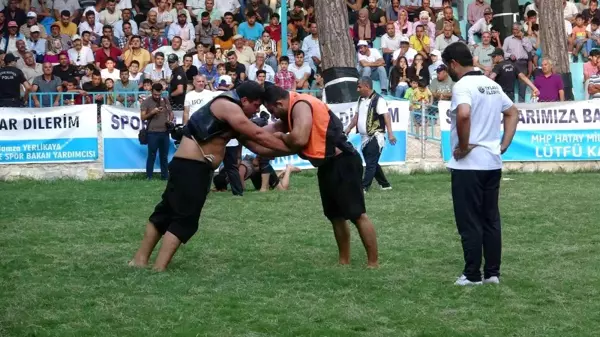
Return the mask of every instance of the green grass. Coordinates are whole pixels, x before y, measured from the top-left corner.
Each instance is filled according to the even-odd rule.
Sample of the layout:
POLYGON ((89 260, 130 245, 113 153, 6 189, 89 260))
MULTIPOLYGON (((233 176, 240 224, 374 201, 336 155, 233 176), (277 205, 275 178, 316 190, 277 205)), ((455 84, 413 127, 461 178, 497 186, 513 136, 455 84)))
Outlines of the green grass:
POLYGON ((145 222, 162 192, 164 184, 128 178, 86 182, 68 181, 45 182, 21 181, 0 184, 0 336, 433 336, 597 336, 600 323, 600 232, 598 202, 600 174, 509 174, 513 180, 503 182, 501 193, 504 243, 502 285, 460 289, 452 284, 463 268, 462 253, 453 220, 448 174, 390 176, 395 190, 369 192, 366 207, 377 228, 382 268, 367 271, 365 254, 354 229, 351 267, 336 266, 337 253, 331 228, 322 215, 314 174, 306 173, 292 176, 292 191, 263 194, 249 191, 243 198, 233 198, 229 193, 211 194, 204 208, 198 234, 179 251, 166 274, 128 268, 126 264, 138 246, 145 222))

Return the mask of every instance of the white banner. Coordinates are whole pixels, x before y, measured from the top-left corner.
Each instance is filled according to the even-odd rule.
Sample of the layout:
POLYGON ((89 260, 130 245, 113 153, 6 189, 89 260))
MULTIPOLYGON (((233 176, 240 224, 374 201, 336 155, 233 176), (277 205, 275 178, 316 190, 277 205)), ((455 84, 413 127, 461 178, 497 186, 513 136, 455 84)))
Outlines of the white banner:
POLYGON ((98 159, 98 139, 96 105, 76 105, 70 106, 47 108, 0 108, 0 164, 45 163, 92 161, 98 159))

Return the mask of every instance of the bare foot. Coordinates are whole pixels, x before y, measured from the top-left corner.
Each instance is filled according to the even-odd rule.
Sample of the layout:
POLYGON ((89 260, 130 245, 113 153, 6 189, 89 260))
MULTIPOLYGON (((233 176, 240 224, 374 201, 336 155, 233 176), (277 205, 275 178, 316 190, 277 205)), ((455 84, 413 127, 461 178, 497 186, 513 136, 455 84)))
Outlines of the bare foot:
POLYGON ((374 263, 368 263, 367 266, 368 269, 375 269, 379 268, 379 264, 376 262, 374 263))
POLYGON ((144 261, 138 261, 135 258, 128 262, 128 266, 133 267, 140 268, 144 268, 148 266, 148 262, 147 261, 143 262, 144 261))
POLYGON ((268 190, 266 189, 260 189, 259 192, 268 192, 268 190))
POLYGON ((348 265, 351 263, 349 262, 351 261, 347 260, 340 259, 338 263, 340 264, 338 265, 348 265))
POLYGON ((167 269, 166 268, 158 267, 154 266, 153 269, 153 271, 158 272, 163 272, 167 269))

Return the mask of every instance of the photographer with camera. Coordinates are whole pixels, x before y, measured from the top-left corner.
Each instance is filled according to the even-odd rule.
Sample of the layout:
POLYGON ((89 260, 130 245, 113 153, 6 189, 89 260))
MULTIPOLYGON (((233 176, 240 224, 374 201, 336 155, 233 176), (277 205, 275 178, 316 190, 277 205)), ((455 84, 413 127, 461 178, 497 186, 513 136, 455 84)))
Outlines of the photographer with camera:
POLYGON ((159 158, 161 173, 161 179, 166 180, 168 177, 168 154, 170 143, 169 129, 174 118, 171 106, 167 98, 161 97, 163 87, 159 82, 152 85, 152 94, 141 103, 141 120, 147 121, 146 128, 146 136, 148 148, 148 154, 146 164, 146 172, 148 180, 152 178, 157 151, 159 152, 159 158))

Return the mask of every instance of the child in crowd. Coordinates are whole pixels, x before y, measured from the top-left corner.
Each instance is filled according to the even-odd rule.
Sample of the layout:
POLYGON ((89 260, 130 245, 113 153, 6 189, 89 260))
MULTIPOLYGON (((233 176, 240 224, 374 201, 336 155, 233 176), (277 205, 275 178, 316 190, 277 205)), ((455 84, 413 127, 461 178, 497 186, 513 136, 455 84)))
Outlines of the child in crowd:
POLYGON ((433 96, 431 92, 427 87, 428 83, 424 80, 419 80, 418 83, 417 88, 413 90, 412 95, 410 102, 410 110, 413 117, 415 128, 415 133, 420 136, 420 129, 422 122, 422 118, 423 108, 427 105, 431 105, 432 103, 433 96))
MULTIPOLYGON (((107 92, 113 92, 114 86, 114 80, 111 78, 107 78, 105 81, 105 85, 107 89, 107 92)), ((105 104, 107 104, 112 105, 114 101, 113 100, 113 95, 107 95, 105 104)))
POLYGON ((295 80, 295 76, 292 72, 288 70, 289 62, 289 56, 282 56, 279 60, 279 68, 275 76, 275 84, 280 87, 289 91, 295 90, 296 83, 295 80))
POLYGON ((77 88, 77 81, 74 77, 66 80, 66 93, 73 93, 72 95, 64 94, 64 105, 76 105, 87 104, 91 103, 91 100, 87 93, 83 90, 77 88))
POLYGON ((413 96, 414 91, 418 88, 418 79, 414 78, 411 78, 409 81, 410 86, 409 87, 405 92, 403 98, 409 101, 411 101, 413 96))
POLYGON ((93 73, 96 68, 95 67, 93 64, 89 64, 84 67, 85 73, 85 75, 81 78, 80 83, 81 87, 82 86, 86 83, 91 82, 92 76, 93 73))
POLYGON ((235 70, 231 70, 227 72, 227 75, 231 77, 232 81, 232 84, 230 85, 228 90, 231 90, 236 88, 241 82, 239 79, 235 70))
POLYGON ((143 73, 139 71, 139 63, 137 60, 133 60, 130 65, 128 69, 129 71, 129 80, 138 84, 138 88, 142 86, 142 81, 143 73))
POLYGON ((138 94, 138 99, 137 106, 135 107, 139 107, 144 100, 149 96, 152 89, 152 85, 153 83, 151 79, 144 79, 142 82, 142 89, 141 87, 142 93, 138 94))
POLYGON ((211 90, 216 90, 217 85, 219 82, 219 78, 222 76, 227 74, 226 69, 226 65, 225 63, 221 63, 217 65, 217 74, 214 78, 214 79, 211 83, 211 90))
POLYGON ((324 80, 321 73, 317 72, 314 77, 315 80, 313 82, 310 89, 314 92, 310 93, 316 97, 316 98, 321 99, 323 98, 324 82, 324 80))
POLYGON ((117 69, 115 69, 116 63, 114 59, 110 57, 105 61, 106 68, 101 70, 101 78, 104 80, 110 78, 114 81, 119 80, 120 76, 120 71, 117 69))
POLYGON ((596 17, 595 17, 591 19, 588 31, 589 31, 589 38, 586 44, 586 50, 589 56, 590 51, 593 49, 600 47, 600 18, 596 17))
POLYGON ((587 61, 588 56, 587 49, 583 48, 589 38, 590 34, 586 29, 583 16, 581 14, 577 14, 575 21, 575 25, 569 39, 569 49, 572 53, 573 62, 578 62, 578 56, 581 51, 583 55, 584 62, 587 61))

